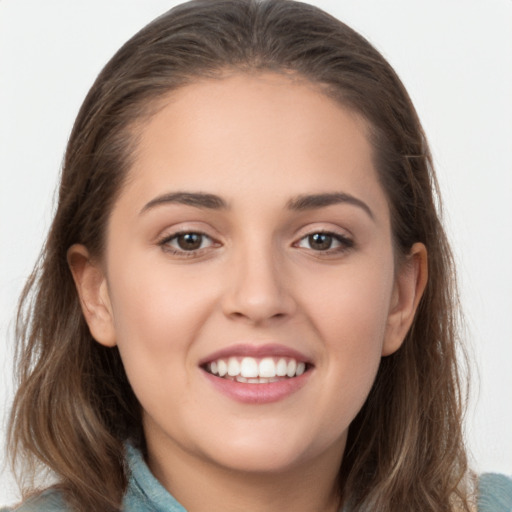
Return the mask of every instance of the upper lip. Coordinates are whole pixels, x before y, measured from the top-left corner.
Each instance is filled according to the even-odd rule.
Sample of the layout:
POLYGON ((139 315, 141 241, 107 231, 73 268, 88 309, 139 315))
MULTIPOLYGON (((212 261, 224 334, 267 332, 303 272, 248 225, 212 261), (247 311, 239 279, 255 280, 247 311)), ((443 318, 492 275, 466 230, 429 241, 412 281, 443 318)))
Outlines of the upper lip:
POLYGON ((311 358, 309 358, 304 354, 297 350, 284 345, 271 343, 262 345, 244 344, 236 344, 219 350, 212 353, 199 361, 200 366, 219 359, 225 359, 231 357, 251 357, 255 358, 272 357, 285 357, 292 358, 300 362, 312 364, 311 358))

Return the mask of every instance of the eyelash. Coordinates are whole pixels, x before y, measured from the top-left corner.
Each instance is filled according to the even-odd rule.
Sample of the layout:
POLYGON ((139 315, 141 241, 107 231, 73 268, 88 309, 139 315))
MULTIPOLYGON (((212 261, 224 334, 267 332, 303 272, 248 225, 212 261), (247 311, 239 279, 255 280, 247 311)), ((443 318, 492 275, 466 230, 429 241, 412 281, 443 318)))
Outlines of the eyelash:
MULTIPOLYGON (((197 257, 204 251, 216 245, 221 245, 211 238, 211 237, 204 233, 197 231, 180 231, 164 237, 157 244, 166 252, 172 255, 188 258, 189 257, 197 257), (170 242, 177 241, 180 237, 188 235, 200 237, 200 247, 189 250, 172 246, 170 242), (205 240, 209 240, 211 244, 206 247, 202 247, 205 240)), ((306 249, 315 253, 319 256, 325 256, 341 254, 349 250, 354 247, 354 241, 346 236, 329 231, 314 231, 305 235, 292 245, 293 247, 306 249), (331 243, 338 243, 337 247, 329 247, 325 249, 316 250, 311 247, 305 247, 300 244, 304 241, 312 242, 311 238, 319 235, 329 237, 331 243)))
POLYGON ((187 258, 188 257, 196 257, 202 253, 205 250, 212 246, 219 245, 209 236, 204 233, 197 231, 180 231, 182 232, 177 232, 163 238, 157 244, 166 252, 173 255, 187 258), (193 235, 201 237, 201 246, 205 240, 205 239, 210 240, 211 244, 207 247, 200 247, 196 249, 190 250, 174 247, 169 244, 173 241, 178 241, 179 237, 185 236, 187 235, 193 235))
POLYGON ((301 239, 293 245, 299 248, 301 247, 314 252, 319 256, 339 255, 353 248, 355 244, 353 240, 343 235, 329 231, 320 230, 309 233, 301 238, 301 239), (314 237, 318 235, 325 236, 330 238, 331 242, 339 244, 336 248, 329 247, 324 250, 316 250, 310 247, 309 248, 299 245, 304 241, 311 242, 311 237, 314 237))

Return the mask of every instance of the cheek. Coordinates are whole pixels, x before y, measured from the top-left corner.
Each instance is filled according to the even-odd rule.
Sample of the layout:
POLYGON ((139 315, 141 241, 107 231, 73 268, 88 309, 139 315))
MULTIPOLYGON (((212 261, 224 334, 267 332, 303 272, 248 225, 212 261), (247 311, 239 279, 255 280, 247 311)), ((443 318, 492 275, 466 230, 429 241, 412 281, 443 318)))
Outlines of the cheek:
POLYGON ((391 258, 379 264, 355 266, 337 269, 335 274, 317 277, 305 285, 311 291, 304 299, 304 308, 323 342, 325 350, 321 364, 326 365, 333 393, 337 393, 338 399, 342 404, 337 410, 350 410, 354 416, 363 403, 372 385, 380 363, 387 325, 393 286, 393 262, 391 258))
POLYGON ((205 305, 206 297, 199 298, 196 289, 198 283, 183 278, 177 273, 169 274, 168 269, 152 265, 137 266, 131 262, 129 272, 125 271, 127 267, 117 267, 112 273, 112 282, 116 284, 110 289, 117 343, 130 384, 144 409, 158 412, 163 403, 186 404, 188 396, 182 391, 190 380, 190 371, 195 368, 190 355, 200 316, 208 309, 205 305))
POLYGON ((153 349, 178 347, 181 341, 185 342, 202 316, 207 314, 213 301, 208 284, 201 280, 200 275, 174 269, 164 261, 154 263, 143 261, 139 266, 133 259, 121 265, 116 265, 111 274, 111 281, 116 286, 110 286, 109 291, 111 298, 118 344, 123 345, 136 342, 142 345, 151 345, 153 349))
POLYGON ((134 257, 118 265, 112 267, 110 292, 117 343, 128 377, 136 394, 143 403, 142 395, 152 396, 155 389, 162 389, 162 382, 176 381, 185 382, 191 370, 195 369, 195 364, 191 357, 191 347, 205 316, 209 315, 214 302, 208 291, 210 288, 192 275, 181 272, 171 272, 166 262, 157 264, 138 264, 134 257))
POLYGON ((393 265, 390 258, 386 261, 380 261, 373 264, 357 265, 342 267, 329 273, 319 274, 308 278, 303 287, 308 293, 303 295, 304 309, 309 311, 309 316, 326 342, 342 350, 344 347, 358 352, 380 348, 384 339, 387 323, 393 286, 393 265))

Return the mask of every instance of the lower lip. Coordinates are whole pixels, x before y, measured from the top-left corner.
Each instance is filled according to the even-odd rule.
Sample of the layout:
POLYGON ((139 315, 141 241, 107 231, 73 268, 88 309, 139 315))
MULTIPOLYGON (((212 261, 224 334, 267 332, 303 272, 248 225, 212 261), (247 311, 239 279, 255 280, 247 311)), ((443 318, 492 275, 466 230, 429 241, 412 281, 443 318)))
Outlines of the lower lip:
POLYGON ((262 404, 276 402, 284 399, 296 392, 304 386, 309 378, 312 371, 310 369, 300 376, 281 380, 276 382, 255 384, 243 383, 218 377, 203 370, 204 374, 208 380, 218 391, 232 399, 239 402, 251 404, 262 404))

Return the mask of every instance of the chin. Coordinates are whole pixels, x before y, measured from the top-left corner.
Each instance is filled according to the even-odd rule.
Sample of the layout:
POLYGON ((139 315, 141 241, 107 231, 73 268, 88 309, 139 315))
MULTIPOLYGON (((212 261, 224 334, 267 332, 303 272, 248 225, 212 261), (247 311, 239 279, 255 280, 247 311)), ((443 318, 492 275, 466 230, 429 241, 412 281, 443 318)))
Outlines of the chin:
POLYGON ((233 471, 257 474, 280 474, 298 469, 330 450, 334 453, 339 453, 339 460, 341 460, 346 437, 334 441, 316 436, 312 439, 308 439, 306 435, 300 435, 298 431, 294 434, 277 432, 273 435, 271 431, 266 431, 236 436, 232 435, 222 441, 214 442, 215 450, 208 450, 208 458, 215 464, 233 471))
POLYGON ((281 450, 266 449, 246 447, 229 449, 227 453, 217 454, 212 459, 214 463, 229 470, 243 473, 262 474, 281 474, 292 470, 300 466, 306 462, 306 458, 303 458, 295 452, 292 453, 281 450))

